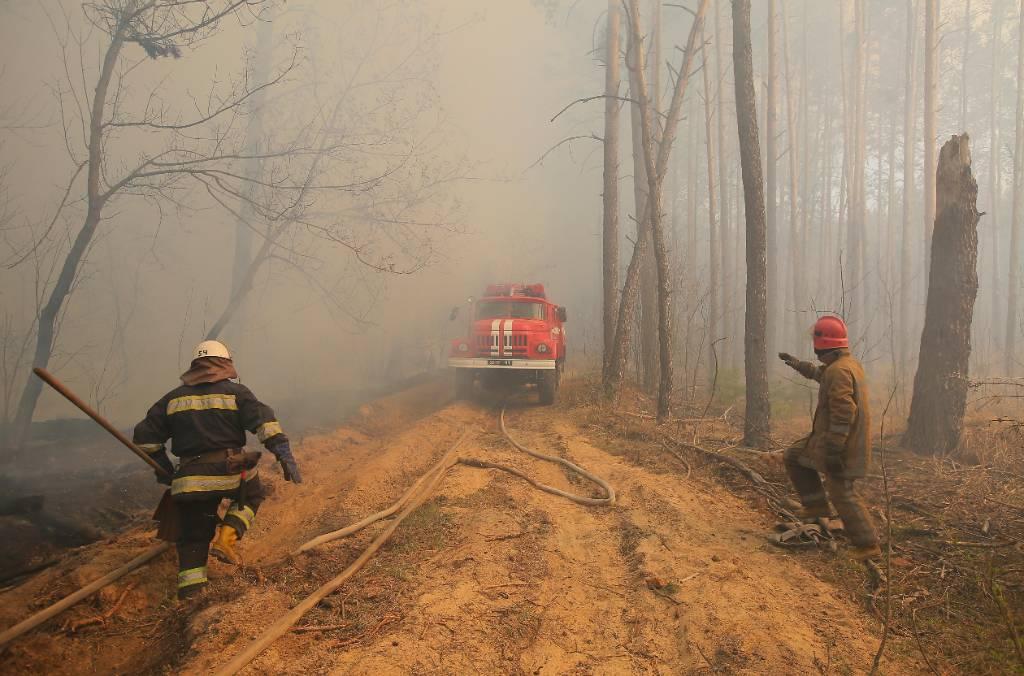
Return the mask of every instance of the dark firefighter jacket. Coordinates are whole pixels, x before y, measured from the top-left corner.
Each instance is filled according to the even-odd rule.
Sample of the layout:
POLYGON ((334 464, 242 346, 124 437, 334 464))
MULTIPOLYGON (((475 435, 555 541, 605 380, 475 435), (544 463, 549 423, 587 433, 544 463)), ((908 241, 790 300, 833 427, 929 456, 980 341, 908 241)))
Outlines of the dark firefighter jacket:
POLYGON ((819 395, 811 434, 807 439, 803 456, 814 469, 824 473, 826 449, 830 444, 842 448, 845 478, 855 479, 866 476, 871 459, 870 430, 870 416, 866 379, 862 365, 846 350, 840 350, 838 359, 827 365, 815 365, 808 362, 799 362, 795 367, 804 377, 820 382, 819 395))
MULTIPOLYGON (((177 501, 218 496, 229 497, 236 493, 241 484, 241 472, 236 468, 229 468, 225 460, 206 461, 205 454, 230 449, 242 449, 246 442, 246 430, 253 432, 268 450, 287 439, 271 408, 259 401, 246 386, 228 380, 179 386, 164 396, 150 408, 145 419, 134 428, 134 442, 144 451, 154 456, 164 454, 164 444, 169 439, 173 440, 171 452, 182 459, 171 484, 171 492, 177 501)), ((245 473, 247 481, 256 477, 255 468, 245 473)))

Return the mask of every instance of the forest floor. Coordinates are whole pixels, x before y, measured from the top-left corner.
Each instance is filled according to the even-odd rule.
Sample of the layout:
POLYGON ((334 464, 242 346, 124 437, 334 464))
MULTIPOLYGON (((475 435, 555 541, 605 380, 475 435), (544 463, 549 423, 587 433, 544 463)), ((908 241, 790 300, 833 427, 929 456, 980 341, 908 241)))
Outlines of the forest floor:
MULTIPOLYGON (((738 434, 728 414, 656 427, 646 415, 650 402, 633 393, 613 409, 599 402, 594 385, 582 379, 569 383, 557 407, 536 407, 532 393, 513 398, 506 417, 510 433, 526 446, 565 458, 606 479, 618 493, 614 507, 585 507, 539 491, 509 474, 457 465, 358 575, 322 602, 251 664, 246 673, 581 673, 869 673, 882 636, 887 594, 874 588, 864 567, 848 560, 841 537, 810 550, 781 550, 766 543, 786 488, 782 477, 755 456, 728 451, 738 434), (765 476, 765 486, 698 451, 675 445, 685 435, 687 444, 729 453, 765 476)), ((275 468, 263 468, 262 477, 272 490, 243 546, 246 565, 238 569, 212 561, 210 590, 196 601, 174 601, 175 558, 170 552, 0 651, 0 673, 208 673, 238 653, 275 619, 354 560, 385 525, 381 524, 294 558, 287 553, 315 535, 347 525, 396 501, 467 429, 470 435, 458 453, 519 468, 543 483, 588 496, 593 486, 558 467, 526 456, 512 447, 498 430, 496 401, 451 403, 445 382, 428 382, 364 406, 344 427, 296 443, 306 483, 286 484, 275 468)), ((1006 672, 1015 664, 1007 629, 1020 614, 1024 530, 1011 476, 994 488, 972 484, 981 470, 889 454, 893 546, 890 635, 881 673, 1006 672), (973 514, 977 491, 1008 504, 973 514)), ((152 530, 139 527, 68 553, 61 562, 0 595, 0 627, 7 627, 152 546, 152 530)), ((879 480, 864 482, 880 524, 886 512, 879 480)))

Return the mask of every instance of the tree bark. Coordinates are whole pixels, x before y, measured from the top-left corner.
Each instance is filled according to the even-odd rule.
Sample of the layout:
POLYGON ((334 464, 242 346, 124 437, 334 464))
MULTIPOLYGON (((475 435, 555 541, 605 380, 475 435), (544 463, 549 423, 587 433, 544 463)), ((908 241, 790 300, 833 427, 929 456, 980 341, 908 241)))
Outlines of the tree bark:
POLYGON ((992 25, 992 58, 991 81, 990 130, 990 223, 992 262, 992 290, 990 342, 994 353, 998 350, 1001 340, 1000 335, 1002 312, 999 301, 1000 279, 998 272, 1000 267, 999 244, 1000 210, 1002 194, 999 112, 1001 101, 1000 75, 1001 67, 1002 18, 1003 8, 1000 0, 993 0, 991 13, 992 25))
POLYGON ((620 17, 618 0, 609 0, 606 37, 605 121, 604 140, 603 205, 603 375, 606 383, 609 379, 611 350, 614 339, 619 284, 618 179, 618 143, 620 102, 618 98, 620 85, 619 62, 619 45, 620 17))
POLYGON ((719 275, 718 265, 720 256, 718 224, 716 220, 716 206, 717 202, 715 169, 716 165, 713 118, 712 90, 710 85, 708 52, 703 29, 700 38, 702 46, 703 66, 702 70, 703 80, 705 132, 707 167, 707 182, 709 249, 709 307, 708 334, 706 338, 707 355, 706 366, 710 371, 715 368, 714 349, 713 345, 721 333, 718 327, 718 293, 717 282, 719 275))
POLYGON ((960 114, 960 132, 966 131, 967 125, 967 112, 968 68, 970 48, 971 32, 971 0, 966 0, 963 27, 963 44, 961 69, 960 114))
POLYGON ((937 54, 937 0, 925 0, 925 59, 923 140, 924 144, 924 234, 923 239, 924 273, 927 279, 930 261, 930 242, 936 214, 936 190, 934 169, 935 165, 936 126, 937 54))
POLYGON ((953 451, 960 441, 968 387, 968 370, 971 347, 971 328, 978 285, 976 265, 978 240, 977 184, 972 174, 968 135, 952 136, 942 148, 936 173, 938 204, 932 243, 932 266, 929 276, 928 295, 918 368, 914 383, 914 391, 904 444, 919 454, 941 455, 953 451))
MULTIPOLYGON (((108 198, 101 190, 105 112, 110 83, 124 42, 120 28, 114 34, 105 52, 91 105, 91 114, 89 122, 88 160, 86 189, 87 207, 85 219, 62 266, 61 271, 45 305, 40 312, 33 363, 33 368, 46 368, 51 357, 56 338, 58 320, 78 275, 80 265, 92 241, 102 216, 102 210, 108 198)), ((33 415, 42 389, 42 382, 30 372, 19 402, 13 425, 11 445, 14 450, 21 449, 29 439, 33 415)))
MULTIPOLYGON (((900 265, 900 293, 899 298, 900 316, 904 322, 911 322, 912 271, 912 218, 913 214, 912 197, 915 193, 915 166, 914 153, 916 138, 915 122, 916 118, 916 62, 917 26, 916 0, 907 0, 907 33, 905 59, 905 89, 903 141, 902 235, 900 265)), ((910 362, 912 330, 900 330, 899 335, 899 362, 902 375, 906 375, 910 362)))
MULTIPOLYGON (((783 294, 782 298, 790 296, 794 311, 799 310, 799 298, 800 278, 804 265, 800 252, 800 245, 806 235, 800 231, 799 175, 800 150, 794 77, 791 71, 787 12, 783 3, 781 14, 784 77, 786 84, 786 121, 787 127, 789 187, 789 259, 791 294, 783 294)), ((789 328, 796 323, 781 321, 786 315, 784 311, 780 316, 781 334, 784 338, 790 335, 789 328)))
POLYGON ((1021 249, 1020 234, 1024 203, 1024 0, 1020 2, 1019 40, 1017 74, 1016 133, 1013 172, 1013 193, 1012 216, 1010 227, 1010 236, 1007 299, 1004 372, 1008 378, 1016 375, 1016 342, 1018 326, 1018 314, 1019 304, 1018 295, 1020 283, 1021 249))
MULTIPOLYGON (((620 301, 611 361, 611 376, 606 385, 606 395, 613 397, 617 394, 624 372, 629 349, 629 326, 635 316, 640 274, 640 262, 647 253, 648 245, 644 237, 636 242, 627 270, 620 301)), ((701 0, 687 42, 668 112, 665 117, 664 129, 653 166, 654 171, 648 180, 660 186, 665 176, 688 83, 696 47, 695 43, 709 0, 701 0)), ((634 61, 631 57, 627 65, 630 71, 643 71, 636 64, 642 64, 642 53, 634 61)), ((631 26, 631 40, 639 41, 639 26, 631 26)), ((641 216, 641 221, 649 218, 654 211, 649 204, 641 216)), ((660 381, 665 382, 665 374, 663 370, 660 381)), ((651 162, 645 161, 650 174, 651 162)))
MULTIPOLYGON (((726 113, 728 109, 726 105, 725 94, 727 90, 725 83, 728 70, 728 60, 722 57, 722 45, 726 42, 727 31, 723 29, 720 9, 723 0, 715 0, 715 35, 713 41, 715 53, 716 71, 715 85, 717 101, 716 132, 717 139, 719 206, 719 260, 718 265, 719 277, 712 277, 711 284, 717 285, 719 292, 719 327, 720 337, 729 337, 728 319, 731 315, 731 298, 730 287, 733 277, 729 264, 730 257, 729 238, 732 223, 729 202, 729 169, 726 160, 728 147, 726 140, 726 113)), ((725 349, 719 356, 720 360, 728 354, 729 350, 725 349)), ((730 347, 727 341, 725 347, 730 347)))
MULTIPOLYGON (((658 310, 658 281, 655 256, 648 255, 641 263, 640 344, 641 382, 645 392, 653 394, 656 390, 659 377, 658 310)), ((649 74, 647 80, 650 84, 651 95, 650 99, 653 111, 653 143, 659 143, 660 129, 658 111, 660 99, 660 0, 654 0, 651 14, 652 57, 648 63, 649 74)), ((643 158, 641 124, 642 114, 638 112, 634 119, 634 155, 640 168, 635 179, 642 187, 645 201, 650 199, 649 180, 643 158)), ((651 237, 651 225, 649 220, 644 223, 645 236, 651 237)), ((645 210, 642 206, 637 206, 638 215, 645 210)), ((634 103, 634 111, 639 107, 634 103)))
POLYGON ((778 145, 778 62, 777 29, 778 23, 777 0, 768 0, 768 23, 767 32, 768 60, 766 90, 766 138, 765 142, 766 182, 767 273, 766 301, 767 305, 766 330, 769 349, 778 344, 782 295, 779 280, 778 219, 778 145))
POLYGON ((847 279, 850 280, 852 297, 846 312, 848 324, 860 330, 861 319, 866 318, 865 306, 864 243, 866 228, 865 138, 866 117, 865 94, 865 24, 863 0, 854 0, 854 46, 852 84, 853 90, 853 136, 852 140, 853 160, 849 197, 849 215, 847 223, 847 279))
POLYGON ((746 256, 747 270, 745 334, 744 344, 746 389, 746 405, 743 444, 751 447, 766 448, 769 442, 770 405, 768 394, 766 330, 767 311, 766 302, 767 269, 766 258, 767 243, 763 178, 761 168, 751 43, 750 0, 733 0, 733 51, 737 120, 746 220, 746 256))

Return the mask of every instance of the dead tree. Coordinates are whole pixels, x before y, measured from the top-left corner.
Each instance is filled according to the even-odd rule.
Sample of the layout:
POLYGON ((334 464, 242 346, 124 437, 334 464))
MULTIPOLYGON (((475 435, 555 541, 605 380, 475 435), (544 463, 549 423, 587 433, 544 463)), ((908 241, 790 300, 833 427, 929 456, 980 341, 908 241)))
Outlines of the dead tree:
POLYGON ((767 269, 766 262, 766 235, 764 189, 758 131, 751 41, 750 0, 733 0, 733 54, 738 135, 740 152, 746 223, 746 259, 747 269, 744 353, 745 357, 746 405, 743 444, 764 449, 769 443, 770 407, 768 392, 766 326, 767 313, 766 300, 767 269))
POLYGON ((636 93, 640 102, 642 143, 648 186, 647 216, 649 220, 657 276, 659 375, 657 418, 660 423, 670 416, 673 387, 673 348, 671 292, 672 281, 662 215, 662 193, 672 147, 680 119, 686 84, 696 49, 696 38, 701 32, 708 0, 702 0, 695 16, 681 66, 677 73, 677 81, 667 118, 662 131, 660 143, 656 143, 657 137, 654 103, 650 97, 645 74, 638 0, 630 0, 630 24, 632 39, 638 48, 634 50, 635 61, 629 64, 638 86, 636 93))
POLYGON ((605 119, 603 185, 603 367, 604 379, 608 379, 612 344, 614 340, 619 282, 618 183, 618 145, 620 103, 618 99, 620 85, 619 62, 619 45, 620 17, 618 0, 608 0, 606 38, 605 119))
MULTIPOLYGON (((656 170, 648 177, 649 185, 658 185, 660 198, 660 188, 666 175, 677 128, 697 46, 696 41, 709 0, 701 0, 692 25, 679 68, 675 70, 676 76, 671 102, 664 119, 661 141, 657 144, 656 155, 653 164, 645 156, 645 167, 656 170)), ((636 243, 627 269, 620 300, 611 359, 611 372, 606 384, 606 394, 612 397, 616 395, 624 374, 629 347, 629 327, 634 319, 640 278, 640 264, 647 252, 648 244, 646 239, 640 238, 636 243)), ((653 209, 653 196, 641 216, 641 220, 648 218, 656 212, 660 224, 660 202, 653 209)), ((662 368, 659 389, 660 402, 664 384, 669 383, 667 390, 671 394, 671 368, 667 374, 662 368)), ((630 26, 632 39, 639 41, 639 26, 630 26)), ((638 70, 638 61, 630 61, 626 64, 632 70, 638 70)), ((670 343, 672 334, 666 333, 663 340, 670 343)), ((669 321, 668 315, 663 318, 659 315, 659 321, 669 321)), ((669 281, 667 273, 663 278, 667 285, 669 281)), ((659 279, 659 294, 663 289, 659 279)), ((664 348, 658 350, 660 356, 664 348)))
POLYGON ((973 311, 978 289, 977 264, 978 237, 977 184, 972 174, 968 135, 952 136, 942 148, 936 173, 937 195, 937 215, 932 240, 932 249, 925 320, 907 430, 903 439, 904 445, 921 454, 941 455, 954 450, 959 443, 966 404, 973 311))
MULTIPOLYGON (((251 10, 259 11, 265 0, 226 0, 199 2, 195 0, 105 0, 83 6, 87 20, 107 38, 96 81, 90 88, 79 84, 74 97, 89 107, 65 108, 75 119, 62 120, 76 169, 69 183, 70 192, 81 174, 85 173, 83 221, 61 265, 59 274, 38 314, 33 367, 47 367, 55 346, 58 322, 107 207, 124 195, 139 195, 160 200, 180 189, 180 183, 191 180, 213 194, 239 196, 246 179, 232 167, 247 156, 232 149, 220 123, 238 114, 239 109, 255 94, 282 81, 290 67, 263 83, 243 83, 227 91, 212 92, 208 103, 196 102, 198 111, 192 119, 173 119, 159 96, 154 95, 140 118, 126 118, 116 103, 122 100, 127 75, 138 69, 125 66, 125 52, 134 46, 142 49, 149 58, 179 57, 184 49, 217 34, 222 21, 233 16, 243 21, 251 10), (107 166, 106 150, 126 128, 166 135, 167 148, 143 157, 137 165, 116 176, 117 167, 107 166), (81 138, 75 138, 72 130, 81 127, 81 138), (201 139, 204 127, 211 136, 201 139)), ((41 392, 41 381, 30 375, 20 397, 11 437, 12 447, 19 448, 27 440, 34 411, 41 392)), ((65 61, 71 58, 67 42, 62 43, 65 61)), ((80 53, 88 48, 81 43, 76 46, 80 53)), ((39 246, 32 246, 23 261, 39 246)))

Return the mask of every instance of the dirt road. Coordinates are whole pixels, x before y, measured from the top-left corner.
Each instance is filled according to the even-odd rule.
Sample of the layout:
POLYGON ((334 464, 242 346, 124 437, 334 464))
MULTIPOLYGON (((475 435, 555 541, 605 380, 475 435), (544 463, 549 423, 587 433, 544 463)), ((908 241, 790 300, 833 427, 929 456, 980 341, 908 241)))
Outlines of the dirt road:
MULTIPOLYGON (((461 466, 453 468, 430 500, 407 520, 380 554, 354 580, 307 615, 297 628, 261 655, 245 673, 522 673, 856 673, 868 671, 877 643, 877 623, 855 602, 764 542, 770 522, 702 473, 656 471, 608 449, 577 408, 522 405, 509 407, 508 428, 524 445, 566 458, 605 478, 619 493, 616 506, 587 508, 536 490, 509 474, 461 466)), ((367 407, 353 424, 332 434, 303 440, 298 450, 308 482, 296 487, 265 471, 276 493, 266 504, 245 547, 247 566, 238 574, 226 566, 213 565, 210 594, 190 607, 171 601, 172 556, 113 587, 104 597, 67 613, 78 620, 102 614, 128 588, 117 614, 69 636, 50 625, 14 644, 3 657, 3 672, 173 671, 202 674, 227 661, 281 613, 354 559, 375 534, 376 528, 291 560, 283 555, 319 532, 344 526, 391 503, 468 428, 474 432, 459 454, 517 467, 542 482, 580 494, 591 494, 593 486, 553 465, 529 458, 511 447, 499 433, 493 407, 456 402, 415 421, 409 411, 440 395, 428 388, 367 407)), ((9 625, 31 600, 67 591, 66 566, 0 597, 0 626, 9 625)), ((112 546, 80 552, 80 558, 125 559, 145 538, 137 533, 112 546)), ((914 664, 882 664, 891 673, 916 671, 914 664)))

